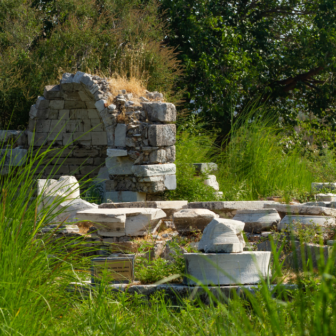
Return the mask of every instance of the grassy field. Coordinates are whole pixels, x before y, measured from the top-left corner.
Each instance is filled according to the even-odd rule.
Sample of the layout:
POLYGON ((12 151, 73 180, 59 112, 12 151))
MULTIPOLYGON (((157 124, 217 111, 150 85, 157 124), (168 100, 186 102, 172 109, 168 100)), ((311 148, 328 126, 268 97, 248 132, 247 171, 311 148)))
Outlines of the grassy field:
MULTIPOLYGON (((61 199, 42 212, 37 211, 40 200, 36 195, 33 163, 42 162, 46 153, 31 158, 30 164, 20 170, 20 174, 10 173, 1 179, 0 226, 0 335, 203 335, 336 335, 335 308, 336 302, 335 287, 334 254, 325 265, 321 264, 319 270, 308 269, 291 277, 298 286, 296 290, 288 291, 275 290, 272 294, 267 284, 276 281, 280 285, 286 275, 276 257, 273 266, 273 277, 260 285, 260 292, 255 296, 248 295, 245 299, 235 297, 226 303, 214 301, 209 306, 191 298, 182 300, 179 304, 170 303, 159 293, 149 301, 138 295, 112 294, 104 284, 94 290, 87 296, 82 297, 66 291, 69 283, 83 278, 83 269, 88 268, 89 260, 80 258, 78 254, 88 249, 79 241, 73 240, 71 247, 64 245, 64 241, 54 242, 36 236, 39 229, 52 220, 53 212, 61 199)), ((212 190, 203 185, 201 179, 193 179, 194 171, 190 164, 194 162, 215 161, 219 164, 218 178, 225 199, 254 199, 271 195, 291 197, 301 197, 310 191, 310 183, 319 177, 306 158, 293 150, 290 155, 283 152, 280 142, 282 135, 270 125, 248 123, 232 135, 232 141, 224 152, 214 145, 214 136, 180 133, 178 141, 178 177, 179 189, 169 196, 175 198, 193 200, 213 200, 212 190)), ((330 165, 334 164, 331 159, 326 162, 330 165)), ((179 271, 178 267, 171 272, 179 271)))

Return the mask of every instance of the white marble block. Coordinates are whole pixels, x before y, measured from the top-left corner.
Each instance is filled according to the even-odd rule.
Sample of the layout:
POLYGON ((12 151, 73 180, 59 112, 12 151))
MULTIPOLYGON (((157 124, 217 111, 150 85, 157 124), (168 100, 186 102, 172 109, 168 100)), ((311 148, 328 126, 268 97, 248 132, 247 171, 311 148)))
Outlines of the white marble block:
MULTIPOLYGON (((198 253, 185 253, 184 256, 186 263, 186 273, 192 277, 196 278, 201 283, 205 285, 218 285, 253 284, 258 283, 269 274, 269 264, 271 252, 258 252, 229 253, 206 253, 202 254, 198 253)), ((198 283, 186 275, 186 282, 191 285, 195 285, 198 283)))

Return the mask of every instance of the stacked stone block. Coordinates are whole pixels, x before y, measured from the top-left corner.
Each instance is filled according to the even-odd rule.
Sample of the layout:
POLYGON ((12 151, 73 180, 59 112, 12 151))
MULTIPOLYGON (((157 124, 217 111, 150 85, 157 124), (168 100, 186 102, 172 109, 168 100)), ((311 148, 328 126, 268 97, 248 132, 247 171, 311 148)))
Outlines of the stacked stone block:
POLYGON ((176 119, 176 110, 174 104, 163 102, 163 94, 147 92, 147 99, 142 96, 140 104, 133 101, 132 94, 122 90, 117 96, 113 96, 110 90, 108 82, 104 79, 81 72, 75 74, 65 73, 58 85, 50 85, 45 87, 43 96, 39 97, 30 110, 30 117, 28 133, 28 145, 38 148, 52 146, 60 149, 62 160, 56 161, 45 172, 46 178, 52 169, 57 172, 55 178, 64 175, 75 175, 79 180, 86 176, 91 178, 97 176, 99 169, 106 165, 108 169, 110 180, 106 182, 105 189, 107 193, 107 197, 114 201, 142 201, 146 199, 146 194, 156 194, 168 190, 176 188, 175 166, 173 163, 175 159, 176 119))

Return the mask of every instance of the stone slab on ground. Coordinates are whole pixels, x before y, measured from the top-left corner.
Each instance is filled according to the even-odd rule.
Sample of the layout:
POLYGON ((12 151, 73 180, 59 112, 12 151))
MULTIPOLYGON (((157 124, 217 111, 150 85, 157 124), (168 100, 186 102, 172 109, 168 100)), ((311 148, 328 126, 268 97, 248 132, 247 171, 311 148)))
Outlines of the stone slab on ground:
POLYGON ((156 227, 161 219, 166 217, 166 215, 161 209, 145 208, 121 208, 117 209, 92 209, 85 211, 78 212, 77 217, 82 220, 88 220, 94 222, 94 226, 98 228, 98 234, 102 236, 111 237, 121 236, 125 235, 130 236, 143 236, 155 232, 156 227), (125 230, 118 229, 116 223, 121 223, 124 223, 125 230), (111 228, 110 231, 105 230, 104 228, 111 228))
POLYGON ((237 235, 243 231, 245 225, 243 222, 231 219, 215 218, 207 225, 205 229, 202 237, 198 245, 198 249, 207 253, 238 253, 243 251, 245 244, 241 242, 237 235))
POLYGON ((273 226, 277 226, 281 220, 281 217, 275 209, 252 209, 248 210, 238 210, 236 214, 233 219, 239 221, 245 222, 244 232, 250 232, 259 233, 264 230, 270 229, 273 226))
POLYGON ((186 233, 194 231, 203 231, 208 224, 215 218, 218 218, 218 215, 211 211, 206 209, 183 209, 173 214, 173 220, 176 230, 180 233, 186 233))
POLYGON ((306 215, 327 216, 336 216, 336 209, 324 207, 316 206, 305 206, 304 204, 294 205, 274 203, 266 203, 264 207, 267 208, 272 208, 276 209, 282 218, 286 216, 287 214, 298 215, 306 215))
POLYGON ((188 201, 145 201, 141 202, 134 202, 112 203, 104 203, 99 205, 98 207, 101 208, 109 209, 120 208, 157 208, 161 209, 166 213, 167 219, 172 219, 172 215, 176 212, 182 209, 187 207, 188 203, 188 201))
POLYGON ((316 199, 319 203, 319 201, 324 202, 335 202, 336 200, 336 194, 329 193, 327 194, 321 194, 321 193, 316 195, 316 199))
POLYGON ((231 218, 235 215, 237 210, 261 209, 263 209, 265 204, 277 204, 277 202, 263 201, 215 201, 213 202, 192 202, 188 204, 188 208, 193 209, 191 208, 198 209, 207 209, 212 211, 224 218, 231 218))
MULTIPOLYGON (((235 294, 241 297, 246 297, 246 292, 255 295, 261 290, 255 285, 248 285, 212 286, 208 286, 205 288, 197 286, 178 284, 171 283, 173 284, 159 284, 161 285, 151 284, 146 285, 138 284, 113 284, 107 286, 113 292, 126 292, 132 295, 141 295, 148 299, 156 295, 157 292, 164 292, 168 299, 177 304, 182 298, 195 299, 199 299, 205 304, 209 304, 213 301, 213 297, 223 303, 227 303, 227 298, 233 298, 235 294)), ((73 282, 67 287, 67 291, 75 293, 81 296, 89 295, 96 287, 88 281, 84 281, 82 282, 73 282)), ((275 289, 282 291, 294 290, 298 287, 293 284, 283 284, 279 285, 269 285, 269 290, 273 298, 277 295, 275 289)))
MULTIPOLYGON (((269 269, 268 269, 271 253, 269 252, 254 252, 230 253, 187 253, 183 255, 186 262, 186 274, 187 274, 195 278, 203 284, 208 285, 214 284, 215 285, 251 284, 255 284, 261 282, 261 277, 264 278, 268 275, 269 269)), ((186 280, 188 284, 197 284, 194 280, 187 278, 186 280)))
POLYGON ((88 209, 97 209, 98 205, 91 203, 81 199, 74 199, 72 200, 66 201, 59 204, 55 210, 56 213, 61 212, 56 216, 55 221, 56 223, 65 222, 72 222, 77 220, 77 212, 82 211, 88 209))
POLYGON ((336 226, 336 222, 334 217, 321 216, 303 215, 286 215, 281 221, 278 225, 278 230, 290 229, 291 228, 295 229, 295 224, 299 224, 303 226, 303 227, 317 225, 322 227, 331 226, 336 226))

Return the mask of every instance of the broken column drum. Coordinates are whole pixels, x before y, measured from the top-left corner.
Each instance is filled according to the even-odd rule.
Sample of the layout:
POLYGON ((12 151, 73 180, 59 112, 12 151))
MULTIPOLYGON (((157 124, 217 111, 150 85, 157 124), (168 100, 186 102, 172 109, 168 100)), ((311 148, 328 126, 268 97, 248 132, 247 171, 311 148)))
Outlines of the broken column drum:
POLYGON ((186 273, 191 277, 185 276, 185 282, 192 285, 197 284, 197 282, 207 285, 213 284, 218 285, 249 284, 254 284, 259 282, 268 275, 268 269, 271 252, 251 252, 243 251, 245 244, 241 234, 244 228, 244 223, 240 221, 220 218, 215 218, 208 224, 198 245, 199 251, 205 253, 185 253, 184 256, 186 263, 186 273))
POLYGON ((44 96, 38 97, 36 103, 31 107, 28 133, 28 145, 38 148, 51 145, 55 148, 59 148, 62 159, 52 165, 45 170, 43 178, 52 174, 54 178, 58 178, 62 175, 74 175, 78 179, 96 177, 99 170, 103 167, 108 170, 109 180, 105 181, 106 198, 115 202, 122 201, 144 201, 159 193, 176 188, 175 144, 176 136, 176 109, 174 105, 163 101, 162 94, 147 93, 147 98, 140 97, 142 103, 132 102, 132 94, 122 90, 116 97, 111 93, 108 81, 102 78, 81 72, 75 74, 65 73, 59 84, 46 86, 44 90, 44 96), (154 97, 155 101, 148 101, 154 97))

